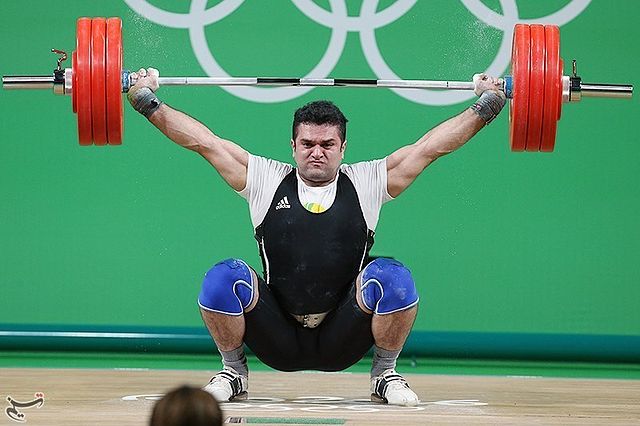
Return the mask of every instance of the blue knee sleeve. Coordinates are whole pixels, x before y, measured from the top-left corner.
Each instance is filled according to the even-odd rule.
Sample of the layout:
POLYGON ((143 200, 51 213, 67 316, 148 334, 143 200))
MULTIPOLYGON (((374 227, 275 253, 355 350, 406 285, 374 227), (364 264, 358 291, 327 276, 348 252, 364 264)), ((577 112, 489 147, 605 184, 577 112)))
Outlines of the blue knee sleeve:
POLYGON ((250 305, 253 298, 253 284, 250 269, 246 263, 238 259, 227 259, 216 264, 206 273, 198 299, 199 305, 205 310, 232 315, 241 315, 246 307, 250 305))
POLYGON ((363 271, 362 278, 361 293, 364 304, 370 310, 377 314, 388 314, 406 309, 416 304, 419 299, 414 281, 409 270, 401 263, 392 259, 382 258, 377 258, 366 266, 363 271))

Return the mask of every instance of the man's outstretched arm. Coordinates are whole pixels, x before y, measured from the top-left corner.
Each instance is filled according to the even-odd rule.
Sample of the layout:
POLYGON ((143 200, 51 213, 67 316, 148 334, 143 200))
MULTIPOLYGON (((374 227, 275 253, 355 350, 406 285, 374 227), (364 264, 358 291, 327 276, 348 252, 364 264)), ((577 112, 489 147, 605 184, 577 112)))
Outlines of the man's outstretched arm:
POLYGON ((138 72, 136 84, 129 89, 128 98, 134 108, 145 116, 164 134, 176 144, 200 154, 216 169, 221 176, 233 189, 240 191, 246 186, 247 172, 249 154, 246 150, 234 143, 216 136, 213 132, 200 122, 186 114, 170 107, 159 100, 154 93, 158 88, 158 74, 156 70, 150 68, 148 71, 143 69, 138 72))
POLYGON ((473 77, 476 84, 476 93, 480 97, 473 106, 433 128, 412 145, 405 146, 390 154, 387 158, 387 169, 388 175, 387 188, 390 195, 396 197, 408 187, 426 167, 439 158, 460 148, 497 115, 505 104, 506 99, 501 89, 499 80, 482 74, 473 77))

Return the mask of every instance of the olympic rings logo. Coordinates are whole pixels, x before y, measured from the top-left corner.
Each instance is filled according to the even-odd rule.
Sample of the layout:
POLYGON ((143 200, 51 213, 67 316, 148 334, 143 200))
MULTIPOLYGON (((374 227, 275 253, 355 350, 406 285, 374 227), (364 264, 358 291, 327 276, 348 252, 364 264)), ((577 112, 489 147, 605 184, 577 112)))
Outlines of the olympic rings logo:
MULTIPOLYGON (((377 11, 379 0, 362 0, 359 16, 348 16, 346 0, 329 0, 331 11, 322 8, 311 0, 291 0, 300 12, 315 22, 330 29, 331 35, 326 51, 315 67, 305 75, 309 78, 328 78, 342 56, 348 32, 359 32, 362 51, 371 69, 379 79, 401 79, 386 62, 378 47, 375 30, 393 23, 412 9, 418 0, 398 0, 387 8, 377 11)), ((245 0, 225 0, 207 9, 207 0, 191 0, 189 13, 170 12, 152 5, 145 0, 124 0, 131 9, 148 20, 167 27, 188 29, 192 47, 201 66, 209 76, 224 77, 230 76, 212 55, 205 36, 205 27, 226 18, 242 5, 245 0)), ((480 21, 503 32, 503 37, 496 56, 485 71, 491 75, 503 75, 509 66, 511 55, 511 42, 514 24, 537 22, 562 26, 575 18, 586 9, 591 0, 572 0, 561 9, 549 15, 527 20, 519 18, 516 0, 499 0, 503 15, 499 14, 488 7, 480 0, 460 0, 463 5, 480 21)), ((315 88, 311 87, 288 88, 282 87, 223 87, 227 92, 246 100, 261 103, 271 103, 287 101, 302 96, 315 88)), ((401 97, 419 104, 430 105, 451 105, 466 101, 474 97, 472 93, 457 91, 442 91, 423 89, 391 89, 401 97)))

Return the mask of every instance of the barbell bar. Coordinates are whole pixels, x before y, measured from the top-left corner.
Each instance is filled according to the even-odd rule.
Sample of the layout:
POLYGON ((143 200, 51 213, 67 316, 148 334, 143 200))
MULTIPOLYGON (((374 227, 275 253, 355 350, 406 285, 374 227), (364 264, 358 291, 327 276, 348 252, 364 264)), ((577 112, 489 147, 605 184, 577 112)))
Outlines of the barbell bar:
MULTIPOLYGON (((583 83, 576 71, 576 62, 573 61, 572 76, 563 75, 564 64, 560 54, 560 35, 558 26, 535 24, 516 24, 512 43, 511 74, 502 78, 503 90, 509 101, 509 138, 512 151, 554 151, 557 123, 560 118, 563 103, 580 101, 582 97, 632 98, 633 85, 601 83, 583 83)), ((123 108, 122 93, 126 93, 135 82, 132 73, 123 69, 122 23, 120 18, 82 17, 77 20, 76 35, 76 50, 72 52, 72 67, 63 69, 61 63, 68 58, 63 50, 51 49, 58 55, 57 66, 51 75, 3 76, 3 89, 52 89, 54 93, 72 95, 72 107, 78 121, 78 140, 81 145, 118 145, 122 143, 123 127, 123 108)), ((406 89, 475 90, 474 82, 458 81, 327 78, 233 77, 159 77, 160 86, 269 86, 372 87, 406 89)))

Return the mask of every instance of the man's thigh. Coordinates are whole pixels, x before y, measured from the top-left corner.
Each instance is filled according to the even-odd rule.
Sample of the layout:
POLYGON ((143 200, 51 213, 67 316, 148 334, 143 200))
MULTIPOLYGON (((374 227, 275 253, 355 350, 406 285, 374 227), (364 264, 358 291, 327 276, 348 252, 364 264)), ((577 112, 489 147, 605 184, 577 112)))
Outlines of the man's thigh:
POLYGON ((341 371, 358 362, 370 349, 374 343, 371 327, 372 315, 362 311, 357 303, 355 295, 355 285, 352 285, 336 310, 332 311, 318 328, 319 337, 318 354, 318 361, 321 366, 317 370, 330 371, 341 371))

